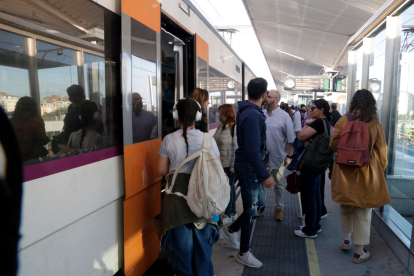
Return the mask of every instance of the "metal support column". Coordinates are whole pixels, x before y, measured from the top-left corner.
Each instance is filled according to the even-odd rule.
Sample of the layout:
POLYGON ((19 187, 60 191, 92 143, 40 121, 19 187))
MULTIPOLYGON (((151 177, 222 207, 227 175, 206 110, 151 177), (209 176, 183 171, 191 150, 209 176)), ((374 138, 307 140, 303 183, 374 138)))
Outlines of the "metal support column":
POLYGON ((162 78, 161 80, 162 72, 162 60, 161 51, 162 53, 161 44, 161 33, 156 32, 156 56, 157 54, 156 62, 157 66, 156 71, 157 69, 156 84, 156 92, 158 97, 155 98, 157 112, 158 132, 158 138, 162 138, 162 119, 163 117, 161 105, 163 96, 162 93, 162 78))
POLYGON ((370 38, 367 37, 363 38, 363 51, 362 72, 362 76, 360 89, 365 89, 369 90, 369 77, 370 57, 371 53, 373 53, 374 49, 374 42, 375 38, 370 38))
POLYGON ((25 40, 25 46, 28 63, 29 84, 30 88, 30 94, 32 99, 36 102, 39 109, 39 115, 41 115, 40 100, 40 93, 38 75, 37 60, 36 39, 34 38, 26 37, 25 40))
POLYGON ((381 119, 385 136, 388 141, 388 164, 386 174, 390 175, 394 174, 395 152, 395 140, 396 130, 398 123, 398 109, 397 111, 399 88, 399 67, 401 43, 402 19, 401 17, 394 17, 388 16, 386 24, 386 42, 385 61, 384 80, 383 84, 384 86, 383 101, 381 119))
POLYGON ((347 102, 346 106, 349 107, 352 98, 355 93, 355 82, 356 78, 357 60, 357 51, 353 51, 352 50, 348 51, 348 72, 347 91, 347 102))
POLYGON ((85 87, 84 70, 84 60, 83 51, 75 51, 74 55, 75 63, 75 64, 77 67, 78 84, 84 88, 85 91, 85 87))

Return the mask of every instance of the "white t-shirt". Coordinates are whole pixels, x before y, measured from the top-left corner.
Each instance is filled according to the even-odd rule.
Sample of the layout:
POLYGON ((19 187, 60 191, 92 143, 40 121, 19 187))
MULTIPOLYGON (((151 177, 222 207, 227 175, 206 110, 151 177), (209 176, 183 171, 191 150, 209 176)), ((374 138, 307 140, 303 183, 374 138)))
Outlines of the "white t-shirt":
MULTIPOLYGON (((185 141, 183 135, 183 130, 180 129, 166 136, 163 140, 161 146, 159 150, 159 155, 164 158, 168 158, 170 162, 169 169, 169 173, 175 172, 180 165, 186 158, 187 154, 187 150, 185 141)), ((196 129, 187 130, 187 136, 189 148, 188 149, 188 156, 202 149, 204 138, 204 133, 196 129)), ((196 160, 192 160, 179 169, 179 173, 184 173, 191 174, 193 168, 195 164, 196 160)), ((215 139, 211 138, 211 146, 213 154, 217 157, 221 156, 220 155, 215 139)))

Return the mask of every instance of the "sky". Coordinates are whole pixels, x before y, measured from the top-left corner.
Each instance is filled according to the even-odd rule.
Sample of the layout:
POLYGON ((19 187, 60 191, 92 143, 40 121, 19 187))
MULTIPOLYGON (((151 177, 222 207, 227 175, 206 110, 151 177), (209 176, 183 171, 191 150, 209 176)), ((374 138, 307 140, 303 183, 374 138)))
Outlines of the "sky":
MULTIPOLYGON (((272 76, 260 45, 242 0, 190 0, 209 21, 214 27, 229 28, 233 28, 239 30, 232 36, 231 46, 235 51, 251 69, 257 77, 262 77, 266 79, 268 83, 268 89, 275 89, 276 87, 272 76)), ((225 34, 224 37, 229 44, 229 35, 225 34)))

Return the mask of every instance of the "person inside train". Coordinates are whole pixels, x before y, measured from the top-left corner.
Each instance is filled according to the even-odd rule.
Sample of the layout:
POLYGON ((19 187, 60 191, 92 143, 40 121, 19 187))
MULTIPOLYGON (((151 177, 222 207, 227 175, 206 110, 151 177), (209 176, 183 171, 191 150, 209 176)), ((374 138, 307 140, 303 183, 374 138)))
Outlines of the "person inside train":
POLYGON ((264 78, 255 78, 250 81, 247 87, 249 100, 239 102, 239 111, 237 115, 237 135, 238 149, 236 150, 235 165, 234 165, 236 176, 239 180, 239 184, 243 203, 243 212, 229 228, 224 227, 220 229, 221 235, 230 243, 232 247, 240 250, 236 257, 236 261, 250 267, 259 268, 264 265, 254 256, 250 250, 250 238, 254 222, 257 217, 257 209, 258 205, 259 189, 262 189, 262 182, 267 188, 271 188, 276 184, 274 179, 270 174, 264 161, 267 157, 266 146, 266 128, 265 117, 261 108, 262 103, 266 96, 267 82, 264 78), (237 231, 241 230, 241 238, 239 243, 237 231))
POLYGON ((99 103, 90 100, 86 100, 81 104, 80 109, 81 129, 75 132, 70 135, 69 140, 67 146, 60 151, 59 154, 67 153, 73 150, 90 150, 103 145, 103 137, 101 133, 97 131, 102 125, 102 116, 99 103))
POLYGON ((47 156, 49 152, 44 146, 50 141, 50 138, 46 135, 45 124, 43 120, 39 115, 38 107, 35 101, 31 98, 26 96, 27 97, 21 97, 16 104, 16 107, 11 119, 12 124, 18 140, 23 161, 27 161, 35 158, 47 156))
POLYGON ((356 92, 351 101, 348 113, 340 118, 335 125, 333 134, 330 145, 332 149, 336 149, 341 132, 344 127, 349 121, 358 120, 364 122, 368 125, 370 147, 369 158, 369 163, 362 167, 353 167, 337 164, 335 161, 331 181, 332 197, 333 201, 340 204, 340 210, 344 235, 343 241, 341 247, 344 250, 351 250, 351 236, 356 247, 356 251, 353 258, 354 263, 359 264, 368 260, 372 257, 369 252, 363 248, 370 243, 370 233, 372 208, 386 205, 391 203, 390 197, 385 178, 384 173, 388 163, 387 158, 388 149, 382 126, 378 118, 376 100, 370 91, 363 89, 356 92))
MULTIPOLYGON (((305 221, 305 225, 300 226, 299 229, 294 231, 297 236, 307 238, 316 238, 321 231, 321 227, 320 222, 322 214, 321 183, 321 177, 325 177, 325 174, 319 174, 309 169, 304 165, 301 172, 301 182, 302 180, 301 190, 303 205, 306 212, 305 221)), ((313 121, 306 124, 299 134, 298 140, 304 142, 304 146, 308 148, 310 144, 317 136, 325 132, 325 125, 329 130, 330 122, 329 105, 327 101, 323 99, 311 101, 309 108, 309 113, 313 121)))
POLYGON ((143 100, 140 94, 135 91, 132 95, 132 108, 133 112, 132 116, 133 134, 133 143, 137 143, 149 140, 158 136, 157 133, 157 117, 153 113, 143 109, 143 100))
POLYGON ((229 104, 224 104, 219 107, 218 111, 219 113, 220 125, 213 136, 217 143, 220 153, 223 168, 229 180, 230 190, 230 200, 225 212, 223 214, 219 223, 219 224, 224 225, 229 224, 237 219, 236 206, 235 177, 234 166, 235 156, 235 152, 238 146, 237 141, 236 128, 236 114, 233 105, 229 104))
POLYGON ((67 92, 69 97, 69 102, 70 100, 71 104, 70 112, 68 107, 68 112, 64 118, 64 122, 63 131, 58 135, 57 139, 59 144, 67 144, 70 134, 77 131, 81 128, 81 121, 79 117, 80 115, 80 106, 86 99, 85 93, 83 87, 79 85, 75 84, 67 88, 67 92))
POLYGON ((218 116, 218 106, 219 105, 215 104, 210 108, 210 115, 209 113, 210 120, 209 120, 211 125, 212 124, 219 122, 217 121, 219 121, 218 116))
POLYGON ((162 111, 163 121, 167 120, 166 121, 166 126, 169 127, 174 127, 174 122, 172 114, 173 110, 174 103, 175 97, 175 75, 169 75, 167 78, 167 84, 168 88, 165 91, 162 100, 162 111))
POLYGON ((0 207, 1 211, 0 243, 0 264, 2 276, 16 276, 18 272, 18 253, 19 247, 21 218, 22 204, 23 180, 23 172, 21 155, 19 153, 19 149, 18 138, 15 133, 6 113, 0 105, 0 124, 1 128, 0 135, 0 207))
MULTIPOLYGON (((170 253, 170 260, 173 271, 177 275, 205 275, 214 276, 213 266, 211 261, 212 245, 219 239, 219 233, 217 225, 212 219, 200 218, 193 213, 184 198, 173 194, 165 194, 162 201, 161 211, 157 223, 157 227, 162 246, 170 253)), ((178 168, 183 161, 189 156, 203 148, 204 133, 199 130, 195 129, 195 125, 197 113, 202 112, 201 107, 194 99, 188 97, 180 100, 176 104, 176 108, 180 125, 180 129, 168 135, 163 140, 159 152, 158 171, 161 176, 171 176, 178 168)), ((191 173, 195 164, 196 160, 192 160, 180 168, 173 188, 173 192, 180 192, 185 195, 187 194, 191 173)), ((216 157, 220 160, 220 154, 215 140, 211 138, 211 145, 212 151, 216 157)), ((167 177, 170 186, 173 177, 167 177)))
POLYGON ((201 121, 196 122, 196 128, 205 133, 208 132, 208 127, 209 121, 207 117, 207 110, 209 103, 210 105, 209 99, 209 95, 208 91, 200 88, 195 88, 191 94, 190 97, 194 99, 201 105, 202 109, 202 117, 201 121))

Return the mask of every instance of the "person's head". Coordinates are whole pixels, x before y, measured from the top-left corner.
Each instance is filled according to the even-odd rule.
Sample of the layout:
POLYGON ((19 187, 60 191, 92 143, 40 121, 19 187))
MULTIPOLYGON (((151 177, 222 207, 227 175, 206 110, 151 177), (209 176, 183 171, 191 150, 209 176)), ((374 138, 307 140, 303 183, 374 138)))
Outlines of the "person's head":
POLYGON ((329 112, 329 104, 326 100, 322 99, 318 99, 310 102, 308 111, 310 115, 311 118, 316 119, 320 118, 324 118, 326 117, 329 121, 331 116, 329 112))
POLYGON ((86 100, 86 98, 84 90, 82 86, 74 84, 75 85, 72 85, 67 88, 67 92, 69 97, 69 101, 73 103, 75 106, 79 106, 82 102, 86 100))
POLYGON ((174 88, 175 82, 175 76, 173 75, 169 75, 167 78, 167 84, 169 88, 174 88))
POLYGON ((220 106, 218 110, 219 115, 219 119, 221 123, 225 125, 229 123, 229 127, 236 123, 236 113, 234 108, 233 105, 229 104, 224 104, 220 106))
POLYGON ((178 119, 180 124, 180 128, 183 129, 183 136, 185 140, 187 148, 187 157, 188 155, 188 147, 187 130, 190 126, 194 128, 197 114, 197 112, 202 112, 199 103, 195 100, 189 97, 180 100, 176 103, 175 107, 177 111, 178 115, 178 119))
POLYGON ((34 117, 39 115, 38 112, 38 108, 36 102, 30 97, 24 96, 26 97, 21 97, 16 104, 16 106, 13 115, 11 119, 12 121, 25 120, 29 120, 34 117))
POLYGON ((266 80, 262 78, 257 78, 250 80, 250 81, 247 86, 247 88, 248 96, 249 100, 257 101, 259 100, 263 101, 264 100, 266 96, 267 86, 268 84, 266 80))
POLYGON ((305 104, 301 104, 300 108, 304 111, 306 110, 306 105, 305 104))
POLYGON ((330 105, 332 111, 338 110, 337 109, 337 104, 336 103, 332 103, 331 106, 330 105))
POLYGON ((376 103, 376 101, 374 97, 370 91, 365 89, 361 89, 363 90, 358 90, 354 95, 351 100, 349 111, 349 113, 352 113, 358 117, 363 119, 367 121, 368 122, 374 119, 378 118, 376 103))
POLYGON ((133 92, 132 95, 132 100, 133 112, 137 115, 141 112, 143 107, 143 103, 142 98, 140 94, 136 92, 133 92))
POLYGON ((91 127, 91 126, 95 128, 99 127, 101 122, 100 108, 99 104, 95 101, 90 100, 86 100, 81 104, 80 109, 80 116, 82 127, 91 127))
POLYGON ((266 97, 265 104, 264 103, 265 107, 266 108, 270 111, 272 111, 278 107, 278 105, 280 98, 280 92, 279 92, 276 90, 270 90, 267 95, 266 97))
POLYGON ((195 88, 191 94, 190 97, 196 100, 202 107, 203 112, 206 112, 207 108, 209 104, 209 95, 208 91, 200 88, 195 88))

